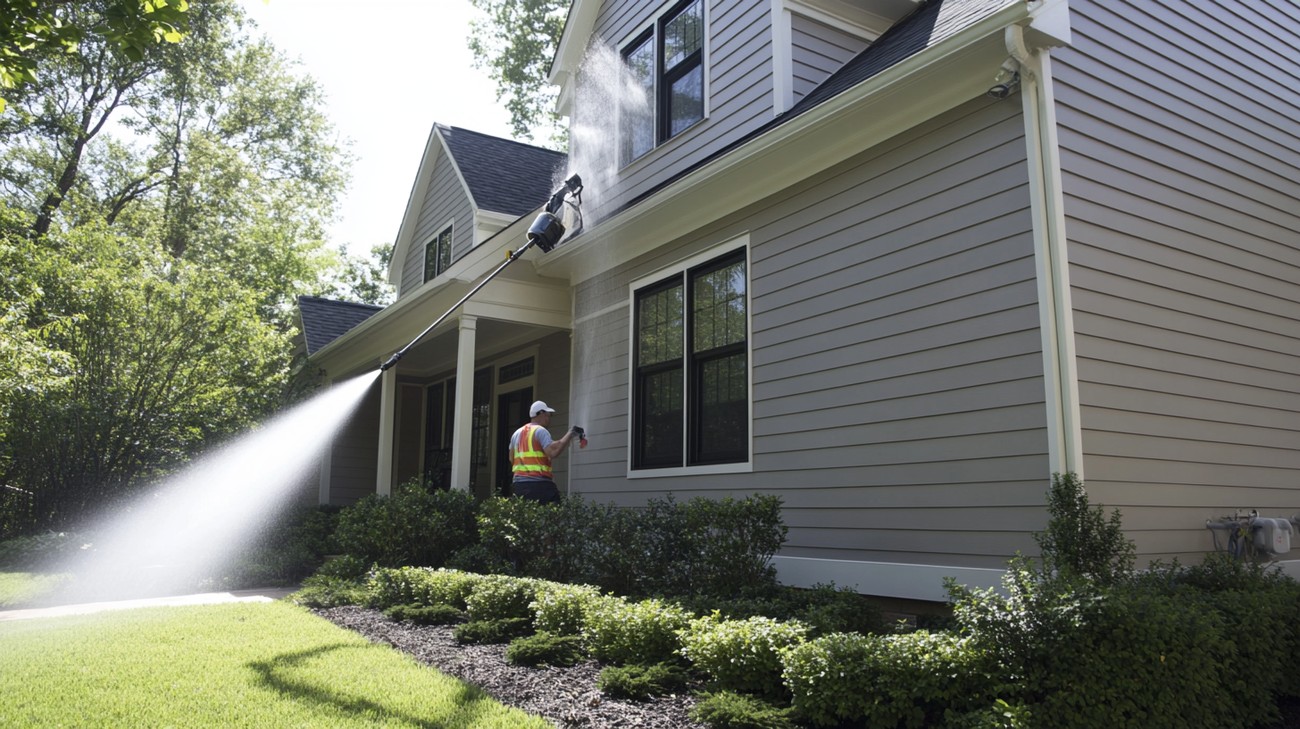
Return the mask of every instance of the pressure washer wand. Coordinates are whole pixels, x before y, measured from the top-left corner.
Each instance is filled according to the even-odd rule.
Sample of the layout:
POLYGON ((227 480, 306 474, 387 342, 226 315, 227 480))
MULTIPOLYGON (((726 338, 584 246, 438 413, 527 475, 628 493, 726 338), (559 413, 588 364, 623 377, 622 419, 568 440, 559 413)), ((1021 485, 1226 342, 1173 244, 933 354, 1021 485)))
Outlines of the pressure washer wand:
POLYGON ((391 368, 417 343, 433 330, 510 264, 520 257, 536 243, 544 252, 550 252, 558 243, 565 233, 565 228, 556 215, 563 203, 566 195, 572 195, 579 200, 583 185, 579 175, 575 174, 569 178, 553 193, 544 210, 534 221, 527 234, 527 242, 509 255, 508 259, 490 273, 443 314, 406 345, 396 352, 379 367, 381 372, 391 368))
POLYGON ((406 345, 396 352, 385 362, 380 367, 380 371, 385 371, 396 365, 399 360, 405 355, 407 351, 432 331, 504 269, 522 255, 537 242, 537 238, 530 236, 525 244, 510 254, 508 258, 467 293, 443 314, 406 345))

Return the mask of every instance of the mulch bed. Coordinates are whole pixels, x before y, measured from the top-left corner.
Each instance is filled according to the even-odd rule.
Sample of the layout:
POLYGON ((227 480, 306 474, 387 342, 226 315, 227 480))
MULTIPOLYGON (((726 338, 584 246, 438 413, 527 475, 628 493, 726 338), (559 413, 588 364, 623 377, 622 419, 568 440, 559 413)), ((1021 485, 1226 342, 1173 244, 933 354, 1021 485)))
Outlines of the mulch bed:
POLYGON ((638 727, 649 729, 705 729, 704 725, 690 720, 689 713, 696 703, 695 697, 686 694, 659 697, 643 702, 624 701, 605 696, 596 687, 596 678, 602 666, 592 660, 570 667, 549 667, 531 668, 511 665, 505 661, 506 645, 464 645, 454 640, 451 626, 424 626, 392 620, 378 610, 350 606, 315 610, 318 615, 340 626, 356 632, 373 642, 387 644, 444 673, 480 687, 498 701, 545 718, 562 729, 579 728, 588 729, 638 727))

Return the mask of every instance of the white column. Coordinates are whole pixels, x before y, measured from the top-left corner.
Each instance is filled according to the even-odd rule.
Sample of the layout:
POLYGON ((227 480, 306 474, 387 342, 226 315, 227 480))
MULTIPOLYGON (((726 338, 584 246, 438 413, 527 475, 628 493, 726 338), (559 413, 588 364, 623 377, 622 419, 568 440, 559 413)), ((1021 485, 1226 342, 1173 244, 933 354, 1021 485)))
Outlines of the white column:
POLYGON ((378 447, 376 493, 383 496, 390 496, 392 485, 395 399, 396 387, 396 368, 393 367, 381 373, 380 412, 378 447))
POLYGON ((463 314, 459 320, 457 352, 456 384, 451 477, 451 488, 468 490, 472 468, 471 453, 473 396, 477 317, 463 314))

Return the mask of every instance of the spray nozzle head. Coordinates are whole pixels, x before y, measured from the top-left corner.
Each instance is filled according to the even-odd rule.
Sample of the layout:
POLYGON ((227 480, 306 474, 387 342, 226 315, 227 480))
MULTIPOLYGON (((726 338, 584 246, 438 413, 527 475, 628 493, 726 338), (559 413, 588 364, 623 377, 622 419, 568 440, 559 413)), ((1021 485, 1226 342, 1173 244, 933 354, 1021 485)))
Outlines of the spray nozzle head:
POLYGON ((391 356, 387 361, 380 366, 380 372, 386 371, 396 365, 398 361, 402 358, 403 352, 399 351, 391 356))
POLYGON ((544 252, 550 252, 558 243, 560 239, 564 234, 566 229, 557 216, 550 212, 544 212, 539 214, 531 226, 527 234, 530 241, 534 242, 544 252))

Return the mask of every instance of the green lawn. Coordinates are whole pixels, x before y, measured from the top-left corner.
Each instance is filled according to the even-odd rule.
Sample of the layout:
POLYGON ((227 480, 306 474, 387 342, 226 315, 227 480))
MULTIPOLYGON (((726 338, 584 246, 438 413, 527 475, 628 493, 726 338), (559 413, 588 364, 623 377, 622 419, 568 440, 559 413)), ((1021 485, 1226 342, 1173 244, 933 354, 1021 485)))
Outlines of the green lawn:
POLYGON ((474 687, 439 673, 386 646, 376 645, 286 602, 136 609, 70 617, 0 622, 0 727, 139 727, 188 726, 307 727, 396 726, 458 728, 550 727, 546 721, 499 704, 474 687))

